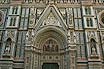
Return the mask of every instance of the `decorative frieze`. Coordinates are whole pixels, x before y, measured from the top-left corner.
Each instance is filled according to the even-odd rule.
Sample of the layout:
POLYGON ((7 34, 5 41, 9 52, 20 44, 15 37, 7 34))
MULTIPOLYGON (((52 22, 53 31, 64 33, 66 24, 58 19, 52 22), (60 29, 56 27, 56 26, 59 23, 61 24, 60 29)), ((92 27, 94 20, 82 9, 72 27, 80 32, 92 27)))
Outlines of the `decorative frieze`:
MULTIPOLYGON (((44 64, 57 64, 60 67, 56 69, 82 69, 80 68, 88 69, 86 68, 93 69, 91 68, 98 69, 102 69, 103 61, 104 45, 103 22, 104 22, 103 11, 104 8, 101 0, 96 0, 96 3, 92 1, 78 0, 23 0, 19 1, 9 0, 2 0, 0 4, 0 27, 0 37, 1 41, 0 42, 0 69, 9 67, 8 68, 10 69, 15 68, 20 69, 18 68, 31 69, 43 69, 44 64), (12 65, 10 66, 5 63, 9 63, 12 65)), ((52 66, 55 67, 54 65, 52 66)))

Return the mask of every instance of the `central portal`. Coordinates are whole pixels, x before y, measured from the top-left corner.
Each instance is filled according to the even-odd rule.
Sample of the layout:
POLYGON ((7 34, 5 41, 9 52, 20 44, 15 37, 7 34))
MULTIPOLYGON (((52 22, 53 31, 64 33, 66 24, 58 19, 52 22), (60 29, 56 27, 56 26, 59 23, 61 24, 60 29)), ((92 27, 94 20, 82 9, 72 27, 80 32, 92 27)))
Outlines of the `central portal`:
POLYGON ((59 69, 59 65, 56 63, 45 63, 42 65, 42 69, 59 69))

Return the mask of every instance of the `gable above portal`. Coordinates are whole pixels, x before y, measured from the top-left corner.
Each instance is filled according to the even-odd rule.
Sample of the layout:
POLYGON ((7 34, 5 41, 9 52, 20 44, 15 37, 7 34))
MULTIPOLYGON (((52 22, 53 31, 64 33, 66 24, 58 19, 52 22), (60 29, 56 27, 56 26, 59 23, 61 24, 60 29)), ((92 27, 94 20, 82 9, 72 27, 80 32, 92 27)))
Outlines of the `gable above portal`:
POLYGON ((39 27, 48 26, 46 25, 57 26, 63 28, 65 31, 67 28, 67 27, 66 23, 65 23, 63 18, 61 14, 58 9, 57 9, 55 5, 48 5, 41 15, 38 21, 35 26, 35 29, 39 29, 39 27))

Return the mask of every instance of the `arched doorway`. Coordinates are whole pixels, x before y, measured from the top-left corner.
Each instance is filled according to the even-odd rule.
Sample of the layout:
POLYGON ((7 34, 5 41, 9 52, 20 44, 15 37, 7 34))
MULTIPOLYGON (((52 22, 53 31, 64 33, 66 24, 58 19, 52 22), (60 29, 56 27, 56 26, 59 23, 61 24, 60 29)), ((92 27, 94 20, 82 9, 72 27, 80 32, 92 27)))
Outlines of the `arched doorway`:
MULTIPOLYGON (((61 32, 59 28, 55 27, 51 26, 53 27, 50 26, 45 29, 43 27, 44 30, 41 29, 39 32, 40 33, 35 34, 38 36, 34 36, 37 38, 34 38, 34 42, 35 40, 34 45, 34 47, 35 45, 38 52, 39 50, 38 54, 39 52, 39 58, 36 59, 39 59, 34 61, 40 65, 36 67, 39 69, 63 69, 64 67, 64 63, 66 62, 62 59, 65 59, 65 54, 66 56, 65 49, 65 48, 67 45, 65 33, 61 30, 61 32)), ((37 53, 34 53, 34 55, 38 55, 37 53)), ((37 65, 36 63, 35 65, 37 65)))
POLYGON ((43 63, 42 68, 43 69, 59 69, 59 65, 56 63, 43 63))

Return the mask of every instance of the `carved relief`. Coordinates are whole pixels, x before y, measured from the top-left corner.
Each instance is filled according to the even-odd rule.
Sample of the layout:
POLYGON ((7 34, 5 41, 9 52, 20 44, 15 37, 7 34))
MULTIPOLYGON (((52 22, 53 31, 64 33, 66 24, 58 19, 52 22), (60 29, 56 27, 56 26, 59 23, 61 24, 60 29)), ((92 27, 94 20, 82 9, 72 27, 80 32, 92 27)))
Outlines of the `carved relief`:
POLYGON ((33 45, 34 32, 33 30, 28 30, 26 35, 26 39, 27 45, 33 45))
POLYGON ((39 19, 43 11, 43 9, 37 9, 37 19, 39 19))
POLYGON ((31 8, 30 19, 29 27, 33 27, 35 23, 36 17, 36 8, 32 7, 34 8, 31 8))
POLYGON ((43 46, 43 51, 48 52, 58 52, 58 46, 57 42, 51 39, 47 41, 46 41, 44 45, 43 46))
POLYGON ((48 17, 43 21, 43 25, 53 25, 61 27, 61 26, 59 22, 51 12, 48 17))
POLYGON ((73 24, 73 15, 72 8, 68 8, 66 9, 67 11, 67 23, 71 25, 73 24))
POLYGON ((68 42, 71 43, 76 43, 76 36, 75 32, 71 31, 69 31, 68 34, 68 42))
POLYGON ((95 31, 89 31, 87 36, 89 40, 88 40, 89 42, 91 38, 95 39, 96 41, 96 38, 95 31))
POLYGON ((7 31, 7 37, 14 38, 15 34, 15 32, 13 31, 7 31))

